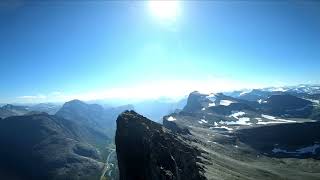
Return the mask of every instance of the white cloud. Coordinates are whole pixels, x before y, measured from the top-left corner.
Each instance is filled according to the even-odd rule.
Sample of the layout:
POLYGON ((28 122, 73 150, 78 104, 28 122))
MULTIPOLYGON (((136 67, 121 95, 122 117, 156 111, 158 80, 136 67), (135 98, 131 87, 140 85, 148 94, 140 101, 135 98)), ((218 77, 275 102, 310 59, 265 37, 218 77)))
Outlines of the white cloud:
POLYGON ((27 96, 29 95, 25 96, 20 96, 16 98, 20 99, 23 99, 29 101, 35 100, 39 100, 46 99, 46 96, 44 95, 38 94, 40 95, 36 95, 32 96, 32 95, 27 96))

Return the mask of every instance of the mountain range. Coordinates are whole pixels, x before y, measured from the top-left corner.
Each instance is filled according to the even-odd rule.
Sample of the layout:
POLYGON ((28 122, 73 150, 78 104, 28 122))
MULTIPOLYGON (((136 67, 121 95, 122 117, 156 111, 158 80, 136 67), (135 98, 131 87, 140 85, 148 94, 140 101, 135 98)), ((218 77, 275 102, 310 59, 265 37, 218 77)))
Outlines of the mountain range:
POLYGON ((239 91, 207 94, 194 91, 188 97, 176 102, 161 100, 146 101, 139 103, 114 107, 74 100, 65 103, 61 106, 56 104, 46 103, 35 105, 3 105, 0 109, 0 163, 0 179, 143 179, 318 179, 320 170, 319 162, 320 156, 320 138, 319 134, 320 126, 320 86, 312 85, 300 85, 298 86, 256 89, 239 91), (162 122, 158 121, 162 116, 162 122))
MULTIPOLYGON (((319 133, 320 127, 320 122, 318 118, 312 115, 319 109, 318 99, 308 99, 313 93, 303 91, 304 95, 293 95, 289 90, 285 92, 266 91, 267 95, 261 96, 257 99, 248 99, 217 93, 205 94, 193 91, 188 97, 186 106, 181 111, 170 114, 163 118, 163 125, 151 125, 150 121, 134 112, 126 112, 119 116, 116 138, 117 151, 120 175, 120 179, 130 179, 130 174, 143 179, 178 179, 186 173, 183 167, 197 165, 199 167, 192 167, 199 172, 190 172, 185 179, 309 179, 319 179, 320 139, 319 133), (198 151, 192 161, 181 161, 182 157, 173 155, 185 148, 192 148, 187 152, 198 151), (172 133, 184 146, 172 150, 172 144, 163 143, 157 136, 161 136, 165 140, 175 142, 170 139, 172 133), (130 157, 141 157, 139 168, 134 174, 126 169, 134 168, 135 160, 130 157), (173 162, 175 169, 158 162, 164 159, 173 162), (138 149, 127 154, 125 149, 134 149, 138 149), (164 155, 168 153, 172 154, 169 158, 164 155), (161 148, 160 152, 153 150, 161 148), (152 161, 147 157, 153 157, 152 161), (192 176, 196 173, 200 176, 192 176)), ((255 90, 251 93, 255 94, 259 90, 255 90)), ((183 152, 178 154, 182 156, 183 152)))

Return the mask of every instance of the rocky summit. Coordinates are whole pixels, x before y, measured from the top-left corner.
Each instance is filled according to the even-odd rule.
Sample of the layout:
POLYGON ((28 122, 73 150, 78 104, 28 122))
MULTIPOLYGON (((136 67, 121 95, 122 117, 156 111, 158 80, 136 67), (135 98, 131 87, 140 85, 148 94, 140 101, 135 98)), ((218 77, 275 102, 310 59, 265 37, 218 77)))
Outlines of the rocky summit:
POLYGON ((173 133, 161 125, 150 120, 140 115, 133 111, 126 111, 117 118, 117 128, 115 140, 120 174, 120 180, 133 180, 137 179, 142 180, 146 180, 150 179, 155 180, 175 180, 192 179, 197 180, 206 179, 203 174, 203 169, 201 165, 201 151, 195 147, 189 145, 183 137, 173 133))

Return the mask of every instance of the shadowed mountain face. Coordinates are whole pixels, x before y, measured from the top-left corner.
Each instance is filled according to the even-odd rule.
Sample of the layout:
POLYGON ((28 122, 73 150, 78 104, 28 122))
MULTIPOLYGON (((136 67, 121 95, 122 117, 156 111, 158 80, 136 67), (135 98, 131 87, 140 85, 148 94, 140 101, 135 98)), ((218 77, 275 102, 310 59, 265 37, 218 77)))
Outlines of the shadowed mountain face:
POLYGON ((0 120, 0 173, 1 177, 13 177, 17 179, 98 179, 104 165, 98 161, 101 160, 99 152, 92 146, 82 139, 85 138, 78 136, 83 133, 78 131, 82 128, 68 120, 45 114, 35 114, 37 115, 19 116, 15 116, 0 120))
POLYGON ((304 123, 296 123, 267 126, 252 128, 242 129, 236 132, 236 134, 240 141, 244 142, 253 148, 270 156, 281 157, 290 157, 307 158, 311 158, 320 159, 320 144, 319 146, 320 138, 320 122, 308 122, 304 123))
POLYGON ((66 102, 63 106, 56 114, 58 116, 71 120, 76 121, 79 123, 85 124, 92 127, 100 127, 100 126, 99 122, 103 121, 107 118, 104 115, 104 109, 102 106, 95 104, 87 104, 79 100, 71 100, 73 101, 66 102))
POLYGON ((179 179, 192 179, 196 180, 205 179, 202 173, 202 168, 196 163, 201 161, 199 157, 201 152, 196 148, 189 145, 187 143, 183 138, 173 134, 162 126, 132 111, 126 111, 119 116, 117 120, 116 143, 118 162, 121 180, 146 180, 151 179, 155 180, 160 179, 164 180, 179 179))
POLYGON ((310 116, 312 112, 313 109, 312 102, 292 95, 286 94, 282 94, 284 95, 273 95, 266 99, 262 106, 263 111, 272 115, 279 116, 283 116, 301 118, 306 118, 310 116))
POLYGON ((96 104, 88 104, 83 102, 79 100, 71 100, 73 101, 66 102, 60 110, 56 114, 56 115, 77 123, 95 130, 95 131, 109 136, 110 138, 114 136, 115 130, 116 119, 119 114, 123 111, 133 109, 133 107, 129 105, 111 108, 106 109, 100 105, 96 104))

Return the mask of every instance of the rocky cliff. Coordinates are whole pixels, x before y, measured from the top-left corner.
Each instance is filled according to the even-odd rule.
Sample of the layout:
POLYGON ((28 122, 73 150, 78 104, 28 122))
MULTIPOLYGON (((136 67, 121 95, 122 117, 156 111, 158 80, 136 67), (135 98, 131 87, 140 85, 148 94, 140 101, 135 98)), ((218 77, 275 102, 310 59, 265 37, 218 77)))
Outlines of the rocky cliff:
POLYGON ((196 148, 187 144, 183 138, 177 135, 174 135, 171 131, 156 123, 132 111, 126 111, 119 116, 117 120, 117 129, 115 138, 120 176, 120 180, 136 180, 134 179, 145 180, 149 179, 156 180, 174 180, 195 179, 199 180, 204 179, 203 170, 197 162, 200 162, 201 152, 196 148))

